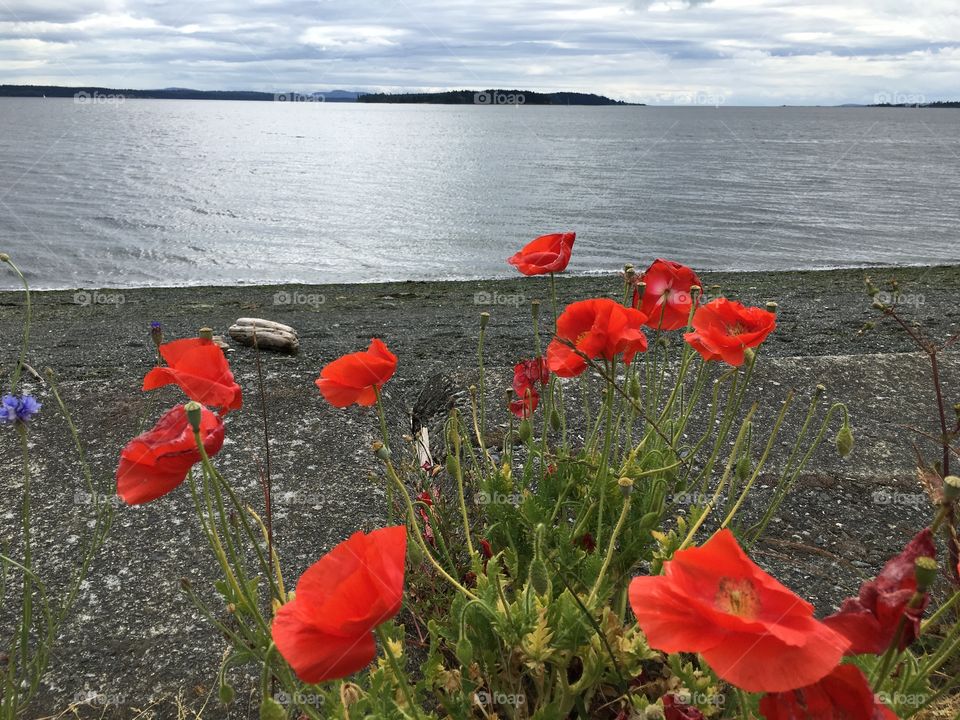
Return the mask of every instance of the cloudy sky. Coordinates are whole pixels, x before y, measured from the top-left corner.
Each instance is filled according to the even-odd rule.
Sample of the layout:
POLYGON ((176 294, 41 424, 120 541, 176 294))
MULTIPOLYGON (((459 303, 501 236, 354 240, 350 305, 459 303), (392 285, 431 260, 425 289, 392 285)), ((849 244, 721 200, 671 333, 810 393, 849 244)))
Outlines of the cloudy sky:
POLYGON ((953 0, 671 0, 252 0, 0 0, 0 83, 86 85, 126 88, 189 87, 207 89, 251 89, 268 91, 350 89, 390 91, 488 87, 592 91, 627 100, 663 104, 828 104, 960 98, 960 2, 953 0))

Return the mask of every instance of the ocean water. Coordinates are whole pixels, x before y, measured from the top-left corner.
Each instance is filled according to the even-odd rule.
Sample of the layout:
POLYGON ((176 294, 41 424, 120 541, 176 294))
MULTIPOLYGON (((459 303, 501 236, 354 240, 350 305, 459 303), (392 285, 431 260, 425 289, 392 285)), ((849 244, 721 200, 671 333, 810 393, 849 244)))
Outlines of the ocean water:
MULTIPOLYGON (((333 104, 100 99, 81 103, 68 99, 0 98, 0 250, 11 254, 37 288, 110 287, 492 277, 514 274, 504 259, 539 233, 574 230, 578 235, 570 272, 593 273, 666 256, 702 269, 780 269, 960 262, 960 111, 892 108, 522 107, 333 104)), ((0 288, 16 287, 9 274, 0 274, 0 288)))

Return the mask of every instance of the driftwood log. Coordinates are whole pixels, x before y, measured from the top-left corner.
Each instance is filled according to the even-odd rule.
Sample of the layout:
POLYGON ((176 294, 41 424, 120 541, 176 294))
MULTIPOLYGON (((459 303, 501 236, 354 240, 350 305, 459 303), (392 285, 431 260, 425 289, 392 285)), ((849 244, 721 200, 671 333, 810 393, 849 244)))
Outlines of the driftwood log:
POLYGON ((228 330, 230 336, 240 344, 261 349, 294 354, 299 351, 299 338, 296 330, 290 326, 258 318, 239 318, 228 330))

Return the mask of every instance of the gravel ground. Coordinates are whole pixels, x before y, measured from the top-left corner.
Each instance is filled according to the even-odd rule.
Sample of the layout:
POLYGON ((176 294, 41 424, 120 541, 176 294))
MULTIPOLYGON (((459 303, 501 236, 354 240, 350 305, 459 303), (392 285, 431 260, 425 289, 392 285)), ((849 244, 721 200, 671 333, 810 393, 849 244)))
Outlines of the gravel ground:
MULTIPOLYGON (((147 326, 161 320, 169 337, 187 336, 206 324, 222 334, 237 317, 256 315, 292 325, 300 331, 301 351, 297 356, 263 355, 264 393, 272 431, 279 549, 290 579, 352 530, 382 523, 383 487, 367 477, 375 468, 366 447, 377 431, 374 417, 364 410, 335 411, 320 399, 313 384, 321 366, 338 355, 365 347, 371 335, 381 337, 400 357, 400 367, 386 394, 392 433, 409 432, 409 413, 429 377, 460 377, 475 365, 477 313, 491 312, 486 358, 492 389, 507 387, 513 361, 532 352, 528 303, 544 299, 543 317, 550 318, 548 283, 540 278, 439 283, 151 289, 35 293, 30 365, 55 368, 97 477, 109 487, 120 447, 180 397, 171 388, 144 395, 138 385, 154 359, 147 326)), ((960 332, 960 266, 895 270, 704 274, 705 286, 750 303, 779 302, 779 328, 765 345, 752 392, 763 403, 759 422, 770 419, 789 388, 796 388, 798 403, 785 422, 781 443, 791 443, 816 383, 827 385, 822 408, 839 399, 849 404, 858 445, 844 462, 825 442, 755 554, 759 561, 826 614, 883 564, 930 516, 915 480, 914 443, 930 455, 930 446, 905 426, 930 427, 934 408, 927 364, 888 319, 863 335, 857 331, 876 316, 862 288, 865 273, 879 282, 896 275, 906 317, 937 339, 960 332)), ((181 576, 202 587, 212 568, 183 487, 160 502, 138 508, 117 507, 113 532, 85 584, 73 620, 65 627, 35 712, 55 712, 78 696, 97 694, 111 703, 103 717, 167 717, 175 717, 175 697, 195 708, 209 695, 224 646, 178 589, 181 576)), ((58 583, 90 514, 66 428, 55 412, 48 389, 36 381, 32 386, 46 406, 31 431, 40 573, 58 583)), ((228 441, 217 462, 247 499, 257 500, 257 462, 263 457, 254 353, 240 346, 229 356, 248 403, 228 420, 228 441)), ((0 537, 15 537, 20 490, 18 450, 10 434, 0 446, 0 464, 8 480, 0 490, 0 537)), ((9 368, 18 352, 23 296, 0 292, 0 363, 9 368)), ((560 303, 621 291, 617 277, 562 277, 557 282, 560 303)), ((950 403, 960 400, 960 355, 945 356, 943 385, 950 403)), ((746 514, 762 512, 770 487, 760 487, 746 514)), ((248 717, 248 707, 242 699, 230 717, 248 717)), ((102 707, 79 710, 81 716, 101 717, 102 707)), ((227 717, 225 711, 209 707, 203 717, 227 717)), ((0 629, 10 620, 0 607, 0 629)))

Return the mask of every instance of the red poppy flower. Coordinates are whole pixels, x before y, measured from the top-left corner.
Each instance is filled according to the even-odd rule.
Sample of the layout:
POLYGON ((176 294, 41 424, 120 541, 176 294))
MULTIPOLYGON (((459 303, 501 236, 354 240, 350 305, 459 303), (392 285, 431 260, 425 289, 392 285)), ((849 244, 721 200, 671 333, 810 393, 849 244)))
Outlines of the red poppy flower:
POLYGON ((840 665, 830 674, 816 683, 796 690, 765 695, 760 702, 760 714, 768 720, 896 720, 896 715, 891 709, 876 699, 862 671, 854 665, 840 665))
POLYGON ((639 278, 639 282, 645 283, 645 290, 641 300, 635 289, 633 306, 637 308, 647 316, 646 325, 653 329, 676 330, 687 326, 693 304, 693 296, 690 291, 693 286, 702 287, 702 282, 692 269, 679 263, 657 258, 639 278))
POLYGON ((899 647, 902 651, 918 637, 923 613, 929 602, 929 593, 918 607, 913 608, 907 607, 917 590, 914 561, 920 556, 935 558, 936 550, 931 531, 927 528, 920 532, 910 541, 902 552, 888 561, 878 577, 862 584, 857 598, 846 598, 838 612, 824 619, 824 623, 849 639, 851 644, 848 654, 883 653, 893 640, 902 617, 907 617, 899 647))
MULTIPOLYGON (((202 460, 183 405, 177 405, 166 412, 152 429, 131 440, 123 449, 116 474, 118 495, 128 504, 133 505, 149 502, 166 494, 181 484, 192 466, 202 460)), ((224 439, 224 424, 221 417, 204 407, 201 415, 200 434, 206 454, 212 457, 221 449, 224 439)))
POLYGON ((538 387, 542 389, 549 379, 549 370, 543 357, 526 360, 521 360, 514 368, 513 390, 518 398, 510 402, 509 410, 516 416, 522 418, 530 417, 537 408, 539 401, 538 387))
POLYGON ((568 265, 576 235, 572 232, 543 235, 537 238, 528 244, 517 253, 508 259, 508 263, 515 266, 522 274, 530 276, 563 271, 568 265))
POLYGON ((697 708, 686 704, 682 702, 673 694, 667 694, 662 699, 664 711, 664 716, 665 720, 705 720, 703 713, 697 708))
POLYGON ((647 339, 640 328, 647 317, 637 309, 627 308, 613 300, 601 298, 576 302, 566 307, 557 320, 557 337, 547 346, 547 367, 559 376, 568 378, 580 375, 586 368, 586 361, 566 343, 572 343, 576 349, 590 358, 603 358, 609 360, 622 353, 627 364, 631 362, 636 353, 647 351, 647 339))
POLYGON ((361 670, 374 659, 377 652, 372 630, 396 615, 401 607, 405 567, 406 539, 405 525, 376 530, 368 534, 358 532, 337 546, 306 570, 298 582, 294 599, 280 607, 272 624, 272 637, 279 651, 303 682, 313 684, 347 676, 361 670))
POLYGON ((203 338, 187 338, 160 345, 159 350, 167 365, 154 368, 145 376, 142 390, 147 391, 171 384, 177 384, 190 399, 205 405, 221 408, 224 413, 242 407, 242 392, 233 375, 222 350, 211 340, 203 338))
POLYGON ((702 546, 677 552, 664 566, 664 576, 634 578, 629 587, 629 600, 651 647, 667 653, 698 652, 719 677, 749 692, 780 692, 811 684, 826 676, 839 662, 849 643, 843 637, 815 619, 812 606, 755 565, 739 546, 731 532, 724 528, 702 546))
POLYGON ((368 350, 345 355, 331 362, 324 367, 315 383, 327 401, 336 407, 343 408, 353 404, 364 406, 372 406, 376 401, 376 393, 394 374, 397 364, 397 358, 380 339, 373 338, 370 343, 368 350))
POLYGON ((757 307, 746 307, 739 303, 721 297, 698 308, 694 314, 692 323, 693 331, 685 334, 684 339, 707 360, 721 360, 738 367, 744 363, 745 349, 758 347, 776 327, 776 316, 767 310, 757 307))

